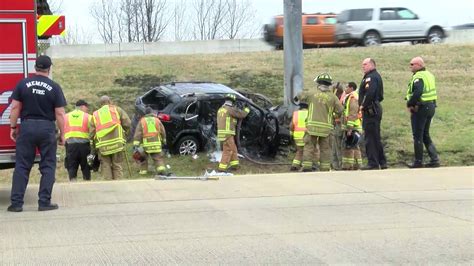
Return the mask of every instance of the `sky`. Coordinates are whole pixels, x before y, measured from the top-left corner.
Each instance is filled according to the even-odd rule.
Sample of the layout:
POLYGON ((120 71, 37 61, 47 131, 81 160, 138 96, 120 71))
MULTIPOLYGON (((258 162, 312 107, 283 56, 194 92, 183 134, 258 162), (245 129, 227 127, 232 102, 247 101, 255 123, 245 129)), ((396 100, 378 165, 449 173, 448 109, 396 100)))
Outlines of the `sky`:
MULTIPOLYGON (((302 8, 305 13, 327 12, 340 13, 343 9, 354 8, 361 8, 379 6, 393 6, 406 7, 417 13, 420 17, 435 21, 447 26, 453 26, 466 23, 474 23, 474 0, 450 0, 448 1, 426 0, 327 0, 302 0, 302 8)), ((89 39, 92 38, 93 42, 100 42, 98 31, 94 21, 90 16, 89 8, 93 2, 97 2, 99 0, 62 0, 61 11, 66 17, 66 27, 72 26, 89 39)), ((284 0, 251 0, 252 4, 256 11, 255 23, 262 25, 268 23, 274 15, 283 14, 283 6, 284 0)), ((187 0, 191 7, 193 0, 187 0)), ((174 0, 166 0, 169 2, 174 2, 174 0)), ((49 0, 53 2, 61 0, 49 0)))

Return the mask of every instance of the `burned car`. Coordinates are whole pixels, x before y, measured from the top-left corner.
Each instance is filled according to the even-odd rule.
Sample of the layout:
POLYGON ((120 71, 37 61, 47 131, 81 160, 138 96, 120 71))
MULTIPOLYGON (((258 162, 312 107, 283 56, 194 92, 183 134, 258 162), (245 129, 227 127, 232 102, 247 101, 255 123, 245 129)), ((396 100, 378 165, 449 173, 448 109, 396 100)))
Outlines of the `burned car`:
POLYGON ((143 95, 138 97, 135 104, 136 113, 132 121, 132 134, 140 118, 144 115, 145 108, 149 106, 156 111, 166 130, 168 147, 171 152, 182 155, 194 154, 199 151, 208 151, 217 148, 216 134, 217 130, 217 112, 224 102, 224 95, 228 93, 236 94, 237 98, 236 105, 241 108, 246 105, 250 108, 250 112, 246 118, 242 120, 238 137, 238 145, 241 151, 250 152, 255 155, 273 157, 282 143, 288 143, 289 137, 288 131, 284 129, 280 130, 278 119, 271 110, 259 106, 251 100, 240 93, 224 85, 210 82, 173 82, 154 87, 143 95))

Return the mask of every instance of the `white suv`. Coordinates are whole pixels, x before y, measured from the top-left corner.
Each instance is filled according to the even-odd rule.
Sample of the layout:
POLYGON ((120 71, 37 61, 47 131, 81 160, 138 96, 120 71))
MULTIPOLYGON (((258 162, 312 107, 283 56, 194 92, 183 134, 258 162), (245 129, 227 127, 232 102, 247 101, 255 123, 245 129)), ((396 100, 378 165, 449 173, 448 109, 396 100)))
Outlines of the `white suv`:
POLYGON ((446 31, 442 26, 422 20, 413 12, 407 8, 397 7, 387 7, 385 8, 375 8, 353 9, 345 10, 338 15, 335 33, 335 37, 337 41, 345 41, 355 44, 361 44, 365 46, 378 45, 384 42, 392 42, 411 41, 414 43, 420 42, 437 43, 442 42, 447 35, 446 31))

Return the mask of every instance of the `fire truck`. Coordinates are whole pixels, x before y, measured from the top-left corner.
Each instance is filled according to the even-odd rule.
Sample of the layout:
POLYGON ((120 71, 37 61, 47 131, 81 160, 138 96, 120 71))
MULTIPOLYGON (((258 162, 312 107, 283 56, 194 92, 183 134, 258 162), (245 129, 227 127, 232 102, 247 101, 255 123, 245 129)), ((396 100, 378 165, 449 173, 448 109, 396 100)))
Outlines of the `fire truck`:
POLYGON ((37 55, 37 47, 38 39, 46 39, 54 35, 64 34, 65 26, 65 21, 64 16, 58 16, 52 15, 45 0, 0 0, 0 33, 2 40, 0 43, 0 169, 9 168, 13 167, 15 162, 15 143, 10 138, 10 123, 9 119, 11 110, 11 95, 17 83, 22 79, 30 75, 35 73, 34 65, 37 55))

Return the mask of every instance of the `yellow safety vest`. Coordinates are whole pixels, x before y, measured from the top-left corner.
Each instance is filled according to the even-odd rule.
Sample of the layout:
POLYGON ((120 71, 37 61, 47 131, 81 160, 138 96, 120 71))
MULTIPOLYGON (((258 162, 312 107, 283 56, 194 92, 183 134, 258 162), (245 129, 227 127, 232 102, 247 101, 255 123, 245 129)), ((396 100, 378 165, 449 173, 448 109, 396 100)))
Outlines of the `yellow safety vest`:
POLYGON ((353 127, 356 130, 361 131, 362 129, 362 125, 361 127, 362 121, 361 119, 362 115, 359 110, 357 118, 358 119, 349 121, 348 119, 350 108, 350 103, 351 99, 355 99, 358 100, 358 96, 357 92, 355 92, 346 97, 346 99, 344 105, 344 114, 345 122, 346 122, 345 126, 353 127))
POLYGON ((111 105, 104 105, 98 110, 93 113, 93 117, 96 127, 96 137, 97 141, 96 146, 98 148, 102 155, 108 155, 113 154, 119 152, 123 150, 126 142, 123 135, 123 129, 121 125, 120 118, 118 111, 116 107, 111 105))
POLYGON ((143 147, 147 153, 159 153, 162 151, 161 144, 161 139, 159 129, 157 125, 158 125, 159 121, 155 121, 159 119, 158 118, 151 116, 146 116, 142 118, 140 122, 142 126, 143 130, 143 147))
POLYGON ((80 138, 89 139, 89 129, 88 124, 90 120, 90 115, 80 110, 75 110, 70 112, 65 115, 65 139, 74 138, 80 138))
POLYGON ((426 102, 433 101, 437 100, 437 93, 435 83, 435 78, 433 74, 425 70, 421 70, 423 71, 418 71, 413 75, 408 87, 406 98, 406 100, 408 100, 412 97, 413 93, 413 84, 416 79, 420 79, 423 80, 424 85, 423 92, 421 96, 421 102, 426 102))
POLYGON ((306 120, 308 115, 308 111, 309 110, 306 109, 302 110, 294 111, 292 120, 293 126, 293 130, 292 134, 294 139, 297 146, 304 146, 304 137, 306 130, 306 120))

